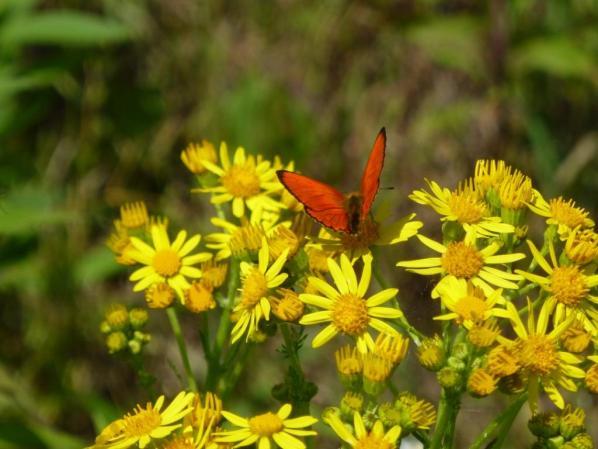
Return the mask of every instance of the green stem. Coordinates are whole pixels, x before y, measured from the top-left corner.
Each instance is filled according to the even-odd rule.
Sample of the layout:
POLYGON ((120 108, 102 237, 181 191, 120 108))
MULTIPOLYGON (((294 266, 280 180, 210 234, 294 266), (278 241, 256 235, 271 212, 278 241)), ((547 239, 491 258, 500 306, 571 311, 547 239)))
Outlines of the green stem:
MULTIPOLYGON (((303 387, 305 382, 305 376, 302 368, 297 350, 296 351, 297 345, 289 324, 285 323, 281 323, 280 328, 288 353, 290 364, 290 368, 296 375, 300 385, 303 387)), ((302 400, 292 404, 298 414, 309 414, 309 401, 302 400)))
POLYGON ((239 283, 239 261, 236 259, 231 259, 227 291, 227 295, 224 302, 221 306, 222 311, 216 333, 214 345, 210 352, 211 355, 206 382, 206 386, 210 391, 214 391, 217 386, 220 375, 221 375, 222 365, 221 359, 225 343, 229 337, 231 324, 230 316, 239 283))
POLYGON ((429 447, 431 442, 431 441, 428 435, 424 432, 420 430, 415 430, 414 432, 413 430, 413 435, 417 440, 421 442, 424 448, 425 449, 429 447))
POLYGON ((496 432, 497 438, 489 444, 488 448, 498 449, 502 446, 510 428, 521 408, 527 400, 528 396, 527 392, 521 395, 516 399, 498 416, 494 420, 490 422, 470 447, 470 449, 479 449, 483 447, 489 439, 493 437, 496 432))
POLYGON ((208 364, 211 363, 211 352, 209 332, 209 322, 208 317, 206 313, 202 313, 200 317, 201 320, 199 332, 200 339, 204 352, 205 359, 208 364))
POLYGON ((443 388, 439 405, 438 412, 437 423, 435 429, 429 448, 432 449, 441 449, 453 447, 453 441, 455 425, 460 406, 460 398, 458 394, 448 392, 443 388))
POLYGON ((197 385, 194 377, 191 368, 184 338, 182 334, 181 327, 174 307, 167 308, 167 313, 172 330, 175 336, 187 378, 188 387, 193 391, 197 391, 197 385))

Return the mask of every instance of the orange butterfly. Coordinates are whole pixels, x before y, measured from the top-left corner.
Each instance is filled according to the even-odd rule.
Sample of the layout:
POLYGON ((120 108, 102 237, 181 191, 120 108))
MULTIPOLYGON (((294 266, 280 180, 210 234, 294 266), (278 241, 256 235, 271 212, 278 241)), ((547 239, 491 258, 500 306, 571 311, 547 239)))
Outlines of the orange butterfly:
POLYGON ((278 179, 296 199, 303 204, 307 214, 325 226, 335 231, 351 234, 359 233, 362 225, 369 215, 374 200, 379 188, 379 180, 384 162, 386 142, 386 135, 385 128, 382 128, 376 138, 363 173, 361 181, 360 191, 344 195, 332 186, 315 180, 306 176, 284 170, 277 171, 278 179))

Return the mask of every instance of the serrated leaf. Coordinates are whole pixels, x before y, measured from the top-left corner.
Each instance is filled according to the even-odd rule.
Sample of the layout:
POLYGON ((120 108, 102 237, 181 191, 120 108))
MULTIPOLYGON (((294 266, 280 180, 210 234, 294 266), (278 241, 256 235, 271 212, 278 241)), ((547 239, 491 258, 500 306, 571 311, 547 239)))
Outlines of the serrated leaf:
POLYGON ((73 46, 77 47, 92 46, 97 46, 121 42, 130 38, 130 31, 125 25, 112 19, 90 14, 67 10, 57 11, 57 10, 19 17, 7 22, 0 33, 0 41, 3 45, 12 46, 18 46, 32 44, 73 46))

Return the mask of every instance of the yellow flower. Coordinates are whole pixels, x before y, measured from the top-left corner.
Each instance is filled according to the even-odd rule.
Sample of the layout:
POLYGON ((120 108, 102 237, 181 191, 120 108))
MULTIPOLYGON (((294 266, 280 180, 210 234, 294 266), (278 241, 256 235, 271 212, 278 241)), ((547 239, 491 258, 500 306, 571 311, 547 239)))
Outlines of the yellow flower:
POLYGON ((445 354, 442 341, 438 335, 436 335, 432 338, 425 338, 417 349, 417 357, 420 363, 426 368, 433 371, 438 371, 442 366, 444 362, 444 358, 445 354))
POLYGON ((142 227, 149 222, 149 218, 147 208, 144 202, 126 203, 120 207, 120 223, 126 228, 130 229, 134 229, 142 227))
POLYGON ((232 311, 241 313, 232 330, 232 342, 234 343, 244 335, 248 338, 258 330, 258 326, 262 318, 269 320, 271 307, 269 299, 274 292, 272 290, 280 286, 289 276, 285 273, 280 273, 286 262, 288 251, 284 251, 269 267, 269 249, 265 237, 258 255, 258 265, 242 262, 241 267, 242 284, 240 300, 232 311))
POLYGON ((217 155, 213 144, 205 139, 200 143, 190 143, 181 153, 181 159, 190 172, 197 175, 205 173, 207 170, 202 161, 207 161, 213 164, 217 163, 217 155))
POLYGON ((503 160, 477 160, 475 165, 474 184, 476 189, 483 198, 489 190, 499 191, 498 190, 503 180, 511 174, 512 168, 506 164, 503 160))
POLYGON ((431 206, 436 212, 443 216, 442 221, 455 221, 462 225, 466 232, 473 232, 482 237, 490 237, 505 233, 514 233, 514 226, 501 222, 501 217, 490 217, 488 207, 481 197, 479 192, 474 191, 472 183, 465 183, 452 192, 446 188, 441 188, 436 182, 426 180, 432 193, 422 190, 416 190, 408 197, 419 204, 431 206))
POLYGON ((387 212, 383 208, 379 210, 374 218, 367 217, 362 224, 358 233, 354 234, 344 233, 337 233, 322 227, 318 237, 315 241, 324 252, 335 254, 345 253, 353 259, 360 257, 369 252, 371 246, 383 246, 392 245, 406 241, 416 234, 423 225, 421 221, 413 220, 416 214, 413 213, 391 223, 387 223, 387 212))
POLYGON ((192 265, 209 260, 213 256, 209 253, 188 254, 200 243, 200 235, 196 235, 187 240, 187 231, 180 231, 174 241, 170 242, 166 229, 161 226, 152 226, 151 231, 153 247, 135 237, 131 237, 131 241, 134 247, 127 255, 145 266, 132 273, 129 279, 137 282, 134 287, 134 291, 141 291, 155 284, 166 283, 176 291, 180 298, 184 300, 184 290, 190 287, 187 277, 192 278, 201 278, 201 271, 192 265))
POLYGON ((588 368, 587 372, 585 376, 585 383, 588 390, 594 394, 598 394, 598 356, 589 356, 588 359, 594 362, 592 366, 588 368))
POLYGON ((475 324, 470 328, 467 336, 469 341, 475 346, 479 348, 486 348, 492 345, 500 333, 500 329, 496 321, 497 320, 490 319, 480 324, 475 324))
POLYGON ((597 316, 596 309, 598 302, 598 297, 590 293, 590 289, 598 285, 598 275, 588 275, 584 273, 583 269, 576 265, 560 265, 556 256, 553 244, 549 241, 548 248, 552 265, 551 265, 532 242, 528 240, 528 244, 535 260, 542 269, 547 273, 545 277, 520 270, 515 271, 525 278, 538 285, 550 294, 546 302, 552 307, 556 305, 554 317, 555 324, 560 323, 570 315, 575 315, 590 332, 595 332, 598 328, 595 320, 597 316))
POLYGON ((524 325, 515 306, 510 302, 506 303, 508 315, 517 338, 513 341, 499 335, 498 340, 510 349, 512 355, 516 357, 521 370, 528 379, 528 388, 530 392, 530 403, 533 411, 537 408, 537 391, 540 385, 556 406, 562 409, 564 405, 564 401, 557 387, 559 385, 570 391, 577 391, 577 387, 571 378, 584 379, 585 371, 573 365, 581 363, 581 359, 568 352, 558 350, 558 338, 571 323, 571 318, 561 323, 548 333, 549 317, 554 305, 548 302, 544 303, 536 320, 533 311, 532 302, 528 300, 528 318, 527 326, 524 325))
POLYGON ((222 228, 224 232, 213 233, 206 236, 207 248, 218 251, 217 252, 214 260, 218 261, 247 252, 257 252, 261 246, 263 237, 266 235, 267 226, 264 230, 264 225, 252 224, 245 221, 239 226, 219 218, 211 218, 212 225, 222 228))
POLYGON ((283 206, 270 196, 281 187, 274 170, 269 161, 257 161, 253 155, 246 156, 244 149, 240 147, 235 151, 231 165, 226 144, 222 143, 220 147, 220 159, 221 167, 207 160, 202 160, 203 167, 218 176, 220 186, 195 189, 194 191, 212 193, 211 202, 216 205, 232 202, 232 209, 233 215, 239 218, 245 216, 246 206, 254 214, 260 215, 262 211, 277 211, 283 206))
POLYGON ((363 365, 362 357, 356 347, 352 347, 349 345, 345 345, 335 352, 335 357, 338 373, 344 376, 353 376, 362 373, 363 365))
POLYGON ((590 333, 584 330, 583 324, 576 320, 571 323, 571 324, 563 333, 561 336, 560 341, 563 347, 568 351, 574 353, 580 353, 585 351, 591 342, 592 336, 590 333))
POLYGON ((506 175, 498 187, 497 192, 502 207, 511 210, 518 210, 526 208, 533 199, 535 194, 535 192, 532 186, 532 182, 530 178, 522 173, 518 170, 514 170, 512 174, 506 175))
POLYGON ((290 223, 286 222, 285 223, 281 223, 275 226, 268 237, 268 242, 271 253, 270 255, 271 259, 275 259, 286 249, 288 249, 289 257, 290 258, 294 257, 300 247, 301 241, 300 237, 289 227, 290 223))
POLYGON ((574 229, 569 235, 565 243, 564 251, 567 258, 576 264, 583 265, 590 263, 598 258, 598 235, 593 230, 587 229, 582 230, 578 229, 574 229))
POLYGON ((114 231, 106 241, 106 244, 116 256, 116 261, 122 265, 134 265, 135 261, 126 256, 126 252, 133 248, 131 242, 127 228, 123 226, 120 220, 114 220, 114 231))
POLYGON ((472 371, 468 379, 467 386, 468 391, 473 395, 477 397, 482 397, 490 395, 497 387, 497 381, 488 371, 483 368, 477 368, 472 371))
POLYGON ((409 340, 401 335, 391 335, 380 333, 376 339, 374 353, 375 354, 385 360, 389 361, 393 366, 399 364, 404 358, 407 352, 409 344, 409 340))
POLYGON ((500 344, 496 346, 489 352, 487 360, 488 370, 493 376, 500 377, 504 377, 509 376, 517 372, 520 367, 518 360, 512 349, 504 345, 500 344))
POLYGON ((337 414, 330 414, 326 416, 325 421, 335 432, 339 437, 353 449, 395 449, 398 440, 401 434, 401 428, 398 424, 391 428, 385 433, 383 423, 377 419, 369 433, 366 428, 362 417, 360 413, 354 412, 353 432, 350 431, 337 414))
POLYGON ((183 425, 179 421, 192 410, 190 404, 193 398, 193 393, 181 392, 176 396, 168 407, 161 412, 161 408, 164 404, 164 396, 160 396, 155 404, 147 403, 145 407, 139 405, 131 412, 107 426, 98 436, 94 445, 89 449, 124 449, 136 444, 143 449, 152 441, 164 438, 183 425))
MULTIPOLYGON (((406 268, 410 271, 424 275, 434 275, 439 274, 469 280, 474 285, 483 289, 487 294, 491 294, 493 289, 489 284, 499 287, 510 289, 518 289, 517 283, 513 282, 521 280, 521 276, 497 269, 491 266, 511 263, 525 258, 525 254, 519 253, 496 255, 502 245, 495 241, 489 244, 484 249, 478 249, 475 244, 476 238, 475 234, 471 233, 466 235, 463 241, 454 242, 444 245, 422 235, 418 234, 418 238, 422 243, 440 254, 440 257, 435 257, 398 262, 397 266, 406 268)), ((438 297, 438 290, 441 283, 446 281, 446 276, 438 284, 432 293, 432 297, 438 297)))
POLYGON ((216 442, 231 443, 236 443, 235 447, 244 447, 256 443, 257 449, 271 449, 272 442, 282 449, 305 449, 305 444, 298 437, 312 436, 317 434, 314 430, 304 430, 318 421, 317 419, 308 415, 289 419, 292 411, 292 404, 284 404, 276 414, 269 412, 249 418, 245 418, 223 410, 222 415, 231 423, 240 429, 222 432, 217 435, 216 442))
POLYGON ((191 426, 195 428, 207 427, 210 424, 216 426, 221 422, 222 408, 222 400, 215 394, 207 391, 203 396, 199 393, 193 393, 192 410, 190 414, 185 417, 185 426, 191 426))
POLYGON ((435 320, 455 320, 458 324, 463 325, 466 329, 470 329, 476 324, 480 324, 492 317, 505 317, 504 309, 493 307, 498 303, 505 303, 501 295, 502 289, 495 290, 488 297, 481 288, 473 286, 472 284, 464 279, 459 279, 453 276, 449 276, 442 281, 437 288, 438 293, 442 302, 450 312, 434 317, 435 320))
POLYGON ((105 320, 109 325, 111 330, 121 330, 125 328, 129 322, 129 315, 127 309, 123 304, 116 303, 108 306, 105 315, 105 320))
POLYGON ((284 321, 294 322, 300 319, 304 311, 304 304, 300 301, 297 293, 290 289, 280 288, 279 290, 280 294, 279 297, 273 297, 269 299, 272 307, 272 311, 276 317, 284 321))
POLYGON ((208 287, 214 289, 220 287, 225 281, 228 269, 228 265, 225 263, 217 263, 212 260, 210 260, 201 264, 202 278, 202 282, 208 287))
POLYGON ((185 297, 184 306, 190 311, 194 313, 199 313, 214 309, 217 305, 212 294, 212 288, 204 283, 202 279, 199 281, 194 281, 189 288, 184 291, 185 297))
POLYGON ((145 293, 145 297, 148 307, 157 309, 169 307, 173 302, 175 298, 176 294, 173 288, 168 285, 169 284, 164 282, 154 284, 147 288, 145 293))
POLYGON ((556 225, 558 233, 565 240, 571 232, 577 228, 590 228, 594 226, 594 221, 589 218, 589 212, 582 208, 576 206, 574 200, 566 200, 562 197, 552 199, 548 202, 543 198, 539 192, 536 192, 535 200, 527 206, 535 213, 547 218, 546 223, 550 225, 556 225))
POLYGON ((312 347, 316 348, 321 346, 340 333, 354 337, 360 352, 365 353, 375 348, 374 342, 368 331, 369 326, 381 332, 397 336, 397 330, 385 322, 380 318, 393 319, 404 316, 398 308, 379 307, 395 297, 398 289, 386 289, 375 294, 368 299, 364 298, 370 285, 372 258, 370 254, 363 256, 364 268, 359 282, 349 259, 343 254, 340 258, 340 265, 332 258, 328 259, 329 270, 335 284, 336 288, 317 277, 310 277, 309 281, 322 295, 304 293, 299 296, 300 300, 307 304, 319 307, 325 310, 304 315, 299 324, 308 325, 330 322, 328 326, 318 333, 312 342, 312 347))

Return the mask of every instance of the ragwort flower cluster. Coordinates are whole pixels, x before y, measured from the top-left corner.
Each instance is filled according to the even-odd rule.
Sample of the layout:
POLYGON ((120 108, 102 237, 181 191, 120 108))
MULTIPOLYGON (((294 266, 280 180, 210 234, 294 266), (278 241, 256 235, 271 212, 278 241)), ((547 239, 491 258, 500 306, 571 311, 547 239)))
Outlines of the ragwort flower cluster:
MULTIPOLYGON (((97 437, 93 448, 122 449, 133 446, 172 449, 224 449, 234 447, 304 449, 318 433, 319 420, 310 413, 310 402, 319 389, 312 372, 303 368, 302 354, 316 350, 316 357, 325 357, 322 346, 336 346, 334 358, 342 391, 337 402, 323 410, 320 421, 330 427, 343 448, 394 449, 410 434, 428 448, 453 447, 460 402, 465 394, 478 398, 501 394, 514 397, 509 406, 471 446, 484 447, 494 438, 502 442, 522 404, 528 402, 534 415, 529 427, 544 445, 590 438, 581 428, 544 433, 540 399, 544 394, 566 417, 573 413, 567 402, 576 398, 562 391, 598 393, 598 273, 598 236, 588 212, 571 200, 560 197, 546 201, 525 174, 501 161, 477 161, 473 176, 450 189, 431 181, 408 197, 438 214, 439 229, 420 232, 423 225, 413 213, 394 221, 387 203, 375 208, 353 235, 318 226, 303 211, 303 205, 278 181, 277 169, 294 170, 294 163, 250 154, 240 147, 231 155, 225 142, 217 150, 211 142, 190 144, 180 155, 183 163, 195 178, 194 194, 205 197, 213 213, 203 220, 212 224, 200 234, 178 229, 166 218, 150 216, 144 202, 124 204, 107 243, 129 275, 133 292, 143 292, 146 307, 155 314, 165 311, 179 350, 186 386, 165 409, 163 395, 108 425, 97 437), (279 354, 287 365, 286 373, 274 374, 272 396, 283 405, 269 411, 257 410, 247 418, 228 410, 244 369, 256 351, 264 351, 272 344, 279 345, 279 354), (410 323, 400 305, 399 290, 384 279, 378 247, 387 246, 402 270, 432 278, 428 308, 434 311, 439 333, 426 336, 410 323), (402 388, 397 369, 409 355, 409 347, 423 367, 433 372, 442 392, 437 405, 402 388), (205 362, 192 361, 187 346, 193 344, 179 322, 181 313, 197 320, 198 342, 205 362), (422 243, 422 258, 407 259, 396 245, 413 237, 422 243), (530 232, 535 223, 545 227, 539 238, 530 232)), ((131 335, 140 334, 124 306, 113 306, 101 328, 110 336, 120 332, 126 338, 108 344, 111 353, 130 346, 131 335)), ((146 375, 141 351, 126 352, 140 375, 146 375)), ((146 381, 151 395, 156 385, 146 381)))

